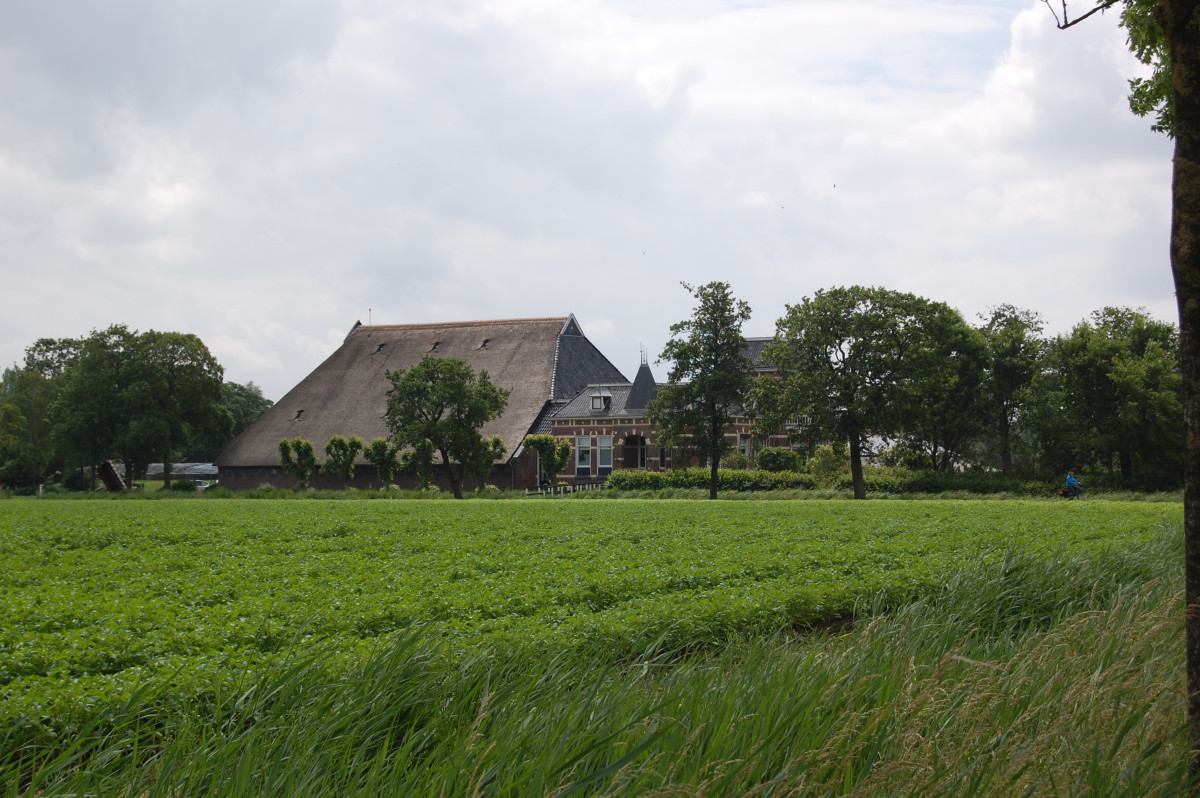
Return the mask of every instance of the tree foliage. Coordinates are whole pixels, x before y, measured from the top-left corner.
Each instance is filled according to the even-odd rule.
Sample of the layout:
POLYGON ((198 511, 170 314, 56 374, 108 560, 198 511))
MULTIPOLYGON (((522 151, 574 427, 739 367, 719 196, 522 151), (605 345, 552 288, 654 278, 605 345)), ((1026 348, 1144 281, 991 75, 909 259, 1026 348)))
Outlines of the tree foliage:
POLYGON ((345 437, 335 433, 327 442, 324 448, 326 459, 323 466, 323 470, 334 473, 341 477, 347 486, 352 480, 354 475, 356 461, 359 453, 363 451, 364 447, 363 441, 356 436, 345 437))
POLYGON ((933 458, 954 448, 966 433, 961 427, 970 426, 960 414, 972 405, 977 387, 970 376, 978 366, 980 343, 970 335, 956 310, 914 295, 877 288, 854 286, 819 291, 797 305, 788 305, 786 314, 778 321, 775 340, 764 350, 763 361, 779 366, 778 379, 757 379, 752 392, 758 428, 768 432, 803 417, 809 433, 847 443, 856 498, 865 498, 861 459, 869 436, 896 437, 907 433, 913 440, 927 443, 933 458))
POLYGON ((223 404, 222 395, 223 370, 200 339, 195 335, 151 330, 136 337, 132 381, 125 390, 123 411, 129 420, 119 447, 127 459, 142 464, 157 460, 164 464, 164 485, 170 488, 172 452, 196 435, 222 442, 228 440, 233 424, 232 416, 223 404))
POLYGON ((1072 9, 1066 0, 1042 0, 1055 18, 1056 25, 1061 29, 1072 27, 1084 21, 1095 14, 1120 6, 1118 24, 1126 30, 1128 48, 1138 60, 1151 68, 1150 77, 1137 77, 1129 80, 1130 91, 1128 99, 1132 112, 1141 117, 1153 116, 1152 130, 1174 137, 1176 127, 1172 77, 1172 66, 1168 50, 1168 40, 1158 13, 1165 5, 1162 0, 1096 0, 1089 4, 1081 4, 1085 10, 1072 9))
POLYGON ((566 440, 559 440, 552 435, 547 434, 527 435, 523 442, 525 447, 536 452, 538 456, 539 467, 546 480, 553 485, 556 481, 557 477, 570 463, 572 456, 572 447, 570 442, 566 440))
POLYGON ((486 369, 477 373, 464 360, 424 356, 418 364, 407 370, 389 371, 387 375, 392 384, 388 394, 387 422, 397 446, 420 453, 438 453, 447 479, 456 498, 462 498, 462 484, 466 475, 486 475, 496 460, 503 456, 505 448, 499 438, 485 439, 481 433, 483 425, 503 414, 510 391, 493 384, 486 369))
POLYGON ((1014 438, 1027 408, 1030 387, 1039 371, 1044 346, 1041 337, 1044 322, 1036 312, 1003 304, 991 309, 986 316, 982 316, 980 330, 986 347, 988 367, 983 386, 985 409, 984 427, 995 437, 1000 470, 1007 476, 1014 472, 1014 438))
POLYGON ((1128 488, 1168 488, 1178 486, 1183 470, 1182 377, 1180 370, 1178 334, 1174 325, 1153 320, 1142 311, 1110 307, 1093 313, 1090 320, 1078 323, 1068 335, 1058 336, 1048 344, 1045 368, 1039 379, 1037 420, 1043 459, 1060 471, 1096 465, 1112 473, 1119 470, 1121 483, 1128 488))
POLYGON ((311 477, 318 467, 314 444, 307 440, 297 437, 292 439, 280 439, 278 446, 280 458, 278 463, 297 481, 296 490, 303 490, 307 488, 311 477))
POLYGON ((27 419, 38 419, 27 426, 24 454, 35 473, 41 476, 52 457, 61 465, 92 466, 107 458, 124 459, 127 476, 137 477, 151 461, 163 461, 165 484, 170 485, 171 463, 182 448, 199 435, 220 445, 229 438, 232 419, 222 403, 223 369, 198 337, 184 333, 150 331, 140 334, 123 325, 114 325, 80 339, 41 339, 27 349, 25 368, 5 371, 3 393, 18 405, 27 419))
POLYGON ((53 430, 48 410, 57 397, 62 383, 62 375, 48 375, 27 366, 7 368, 0 377, 0 406, 7 407, 4 442, 0 447, 0 484, 15 485, 34 485, 43 479, 49 471, 64 467, 58 449, 53 442, 53 430))
POLYGON ((710 498, 716 499, 721 458, 732 446, 725 434, 744 401, 749 382, 749 365, 746 353, 746 342, 740 330, 751 314, 749 304, 733 297, 729 283, 716 281, 695 288, 682 284, 699 302, 692 317, 670 326, 671 336, 659 357, 672 363, 667 384, 661 386, 647 407, 647 418, 660 426, 660 446, 680 448, 684 454, 706 459, 710 468, 710 498))
POLYGON ((395 473, 400 468, 398 448, 387 438, 374 438, 364 446, 364 458, 374 469, 376 475, 380 481, 382 487, 390 483, 395 473))
POLYGON ((921 336, 917 348, 906 356, 913 370, 911 394, 900 437, 910 447, 925 454, 930 470, 948 471, 962 464, 972 442, 979 438, 984 428, 985 376, 988 370, 986 344, 982 334, 968 325, 958 312, 943 303, 925 301, 919 311, 921 336))
MULTIPOLYGON (((124 325, 114 325, 102 331, 94 331, 81 342, 73 358, 67 361, 61 373, 61 388, 49 411, 55 443, 69 461, 76 466, 93 466, 102 460, 120 455, 122 436, 129 427, 125 393, 135 383, 138 368, 136 334, 124 325)), ((136 462, 136 456, 130 456, 136 474, 138 465, 145 466, 149 461, 136 462)))
POLYGON ((221 403, 228 412, 232 421, 232 428, 230 432, 214 439, 199 430, 194 430, 176 457, 180 462, 209 462, 215 459, 228 440, 240 434, 272 407, 274 403, 263 395, 262 390, 251 380, 244 385, 232 382, 224 382, 221 387, 221 403))

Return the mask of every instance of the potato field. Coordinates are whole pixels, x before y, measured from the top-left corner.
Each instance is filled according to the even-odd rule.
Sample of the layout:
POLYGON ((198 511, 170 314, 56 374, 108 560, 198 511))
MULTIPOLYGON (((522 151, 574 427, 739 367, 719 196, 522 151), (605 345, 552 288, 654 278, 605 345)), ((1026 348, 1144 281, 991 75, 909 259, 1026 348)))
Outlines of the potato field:
POLYGON ((0 724, 50 728, 123 696, 150 676, 174 678, 184 693, 236 681, 266 661, 320 641, 351 661, 379 646, 392 632, 419 625, 448 652, 509 644, 604 650, 616 661, 653 647, 703 645, 738 636, 845 619, 860 601, 895 601, 936 589, 953 570, 1016 550, 1055 556, 1141 543, 1183 514, 1179 504, 942 501, 900 502, 468 501, 247 501, 78 502, 33 500, 0 502, 0 724))

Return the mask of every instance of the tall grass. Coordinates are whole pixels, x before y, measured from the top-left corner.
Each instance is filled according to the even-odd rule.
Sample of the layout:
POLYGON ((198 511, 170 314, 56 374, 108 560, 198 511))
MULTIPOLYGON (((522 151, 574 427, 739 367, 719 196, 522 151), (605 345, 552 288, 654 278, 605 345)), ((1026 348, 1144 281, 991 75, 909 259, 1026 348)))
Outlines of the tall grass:
POLYGON ((489 650, 452 660, 412 630, 397 637, 386 651, 347 673, 329 668, 329 651, 303 651, 234 692, 186 707, 150 686, 50 758, 9 759, 0 777, 10 795, 478 795, 482 796, 975 795, 1176 795, 1187 788, 1182 607, 1178 569, 1182 536, 1177 526, 1147 545, 1090 558, 1041 559, 1021 553, 950 576, 938 595, 888 611, 884 601, 863 605, 855 626, 846 633, 745 638, 714 651, 650 651, 631 661, 614 662, 606 651, 489 650))

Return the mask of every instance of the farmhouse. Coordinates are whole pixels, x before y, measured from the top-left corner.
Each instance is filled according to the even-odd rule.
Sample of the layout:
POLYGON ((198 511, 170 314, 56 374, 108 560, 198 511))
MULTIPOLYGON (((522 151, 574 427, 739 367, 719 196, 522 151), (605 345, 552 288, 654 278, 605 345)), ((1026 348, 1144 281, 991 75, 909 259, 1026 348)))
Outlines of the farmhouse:
MULTIPOLYGON (((552 434, 557 438, 571 441, 575 460, 563 476, 575 482, 604 479, 614 468, 659 470, 690 465, 681 461, 678 452, 659 445, 656 426, 646 417, 646 406, 656 393, 657 384, 644 357, 634 382, 591 384, 571 401, 553 411, 550 421, 552 434)), ((736 416, 726 436, 732 447, 753 462, 756 440, 751 431, 751 418, 744 412, 736 416)), ((747 365, 756 374, 767 374, 776 370, 762 363, 762 351, 771 338, 747 338, 747 365)), ((789 446, 788 434, 784 431, 756 443, 773 446, 789 446)))
MULTIPOLYGON (((537 483, 536 455, 520 448, 525 435, 544 430, 552 413, 594 384, 628 384, 627 380, 585 336, 574 316, 451 323, 365 326, 357 322, 339 348, 249 428, 228 445, 215 461, 222 486, 237 490, 252 489, 264 483, 290 488, 295 480, 279 467, 278 441, 299 437, 312 442, 320 455, 332 435, 357 436, 365 441, 389 435, 385 416, 390 383, 386 372, 413 367, 425 355, 462 359, 478 371, 486 369, 494 383, 511 391, 505 413, 482 428, 485 436, 498 435, 506 446, 506 455, 496 462, 487 481, 504 488, 523 487, 537 483)), ((378 487, 373 469, 360 457, 353 486, 378 487)), ((317 488, 343 488, 340 477, 319 473, 311 482, 317 488)), ((392 481, 403 486, 413 477, 402 474, 392 481)))

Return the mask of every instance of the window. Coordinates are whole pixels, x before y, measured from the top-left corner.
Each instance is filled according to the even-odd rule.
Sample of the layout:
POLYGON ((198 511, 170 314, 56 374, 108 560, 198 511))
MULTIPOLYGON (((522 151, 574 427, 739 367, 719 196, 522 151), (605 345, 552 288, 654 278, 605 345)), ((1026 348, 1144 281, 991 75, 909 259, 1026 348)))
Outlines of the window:
POLYGON ((578 437, 575 441, 576 463, 576 477, 584 476, 583 477, 591 476, 591 437, 578 437))
POLYGON ((601 436, 597 438, 598 444, 598 468, 597 472, 598 476, 605 476, 611 473, 612 469, 612 442, 613 440, 611 436, 601 436))
POLYGON ((597 395, 591 397, 591 410, 604 410, 604 400, 602 396, 597 395))

